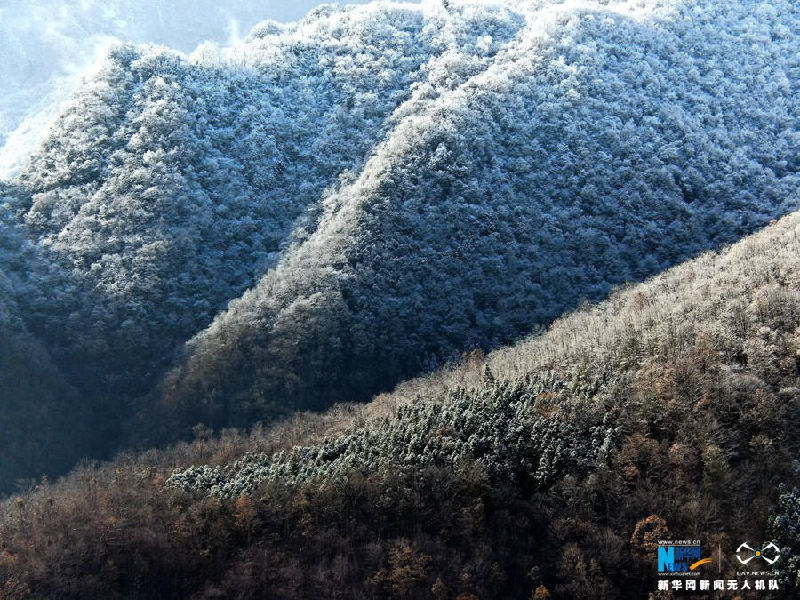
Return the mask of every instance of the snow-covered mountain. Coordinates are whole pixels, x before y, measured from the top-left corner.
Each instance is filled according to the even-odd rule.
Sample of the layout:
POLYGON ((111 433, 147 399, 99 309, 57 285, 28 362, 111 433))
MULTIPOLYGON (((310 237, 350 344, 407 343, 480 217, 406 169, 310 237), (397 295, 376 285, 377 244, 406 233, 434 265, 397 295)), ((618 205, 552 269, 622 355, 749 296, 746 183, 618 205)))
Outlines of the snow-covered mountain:
MULTIPOLYGON (((112 45, 120 42, 161 44, 183 52, 190 52, 200 44, 229 44, 241 37, 255 24, 267 18, 283 22, 299 19, 318 3, 314 0, 294 0, 290 3, 271 0, 168 0, 5 0, 0 7, 0 178, 17 175, 46 133, 50 122, 57 116, 60 106, 76 87, 82 75, 91 72, 94 62, 112 45)), ((350 0, 355 4, 366 0, 350 0)))
POLYGON ((773 597, 797 597, 798 453, 800 449, 800 374, 796 367, 800 313, 800 211, 786 217, 718 253, 712 251, 556 320, 547 331, 514 345, 410 381, 366 404, 343 404, 321 414, 306 414, 250 431, 229 429, 217 436, 197 427, 197 440, 157 451, 127 452, 112 461, 81 466, 62 479, 0 503, 0 590, 6 597, 167 598, 272 597, 299 599, 326 597, 389 598, 588 598, 641 599, 659 588, 654 540, 688 531, 709 550, 716 549, 713 577, 735 581, 742 568, 736 550, 742 539, 769 539, 782 550, 770 576, 773 597))
POLYGON ((334 401, 363 397, 466 348, 496 346, 548 322, 584 298, 599 299, 615 284, 640 279, 701 250, 734 239, 797 205, 790 70, 789 36, 775 7, 693 2, 643 14, 626 12, 627 6, 547 5, 518 12, 499 9, 506 41, 488 26, 490 12, 468 6, 424 14, 452 37, 447 50, 424 66, 428 77, 392 115, 392 127, 356 173, 328 193, 313 231, 283 255, 279 265, 188 344, 188 359, 167 386, 171 398, 187 399, 193 417, 198 406, 212 407, 212 422, 241 424, 259 416, 275 402, 317 407, 334 401), (478 26, 468 18, 479 13, 478 26))
MULTIPOLYGON (((107 439, 136 410, 147 429, 161 428, 162 440, 201 420, 215 426, 244 425, 298 408, 320 408, 338 400, 366 398, 474 347, 488 348, 517 339, 586 299, 599 300, 615 285, 643 278, 703 250, 729 242, 798 207, 796 127, 797 9, 791 2, 543 2, 383 4, 318 8, 297 24, 262 23, 240 44, 223 49, 207 44, 188 57, 161 48, 116 46, 93 78, 77 92, 24 174, 1 189, 5 244, 1 267, 13 301, 14 321, 45 349, 48 358, 95 416, 97 440, 107 439)), ((24 360, 2 365, 17 378, 30 377, 38 365, 24 360)))

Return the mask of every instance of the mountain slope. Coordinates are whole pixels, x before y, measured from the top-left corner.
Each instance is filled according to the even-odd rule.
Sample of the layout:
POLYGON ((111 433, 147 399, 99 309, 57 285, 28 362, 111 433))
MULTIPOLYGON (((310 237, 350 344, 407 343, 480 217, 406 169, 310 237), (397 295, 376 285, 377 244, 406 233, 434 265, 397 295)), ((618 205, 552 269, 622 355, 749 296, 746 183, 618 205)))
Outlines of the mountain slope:
MULTIPOLYGON (((736 238, 798 205, 791 136, 795 126, 788 90, 788 31, 776 11, 765 6, 685 3, 638 18, 600 6, 548 5, 525 14, 527 24, 483 72, 452 81, 436 98, 421 103, 414 97, 396 111, 402 117, 351 184, 344 183, 327 199, 317 228, 302 245, 290 250, 273 270, 188 345, 188 362, 166 383, 170 402, 186 402, 189 415, 217 424, 242 424, 291 406, 312 407, 360 397, 445 360, 465 348, 496 346, 551 320, 583 298, 600 299, 613 284, 641 278, 700 251, 736 238), (764 17, 757 27, 749 15, 753 9, 764 17), (750 43, 754 38, 771 41, 763 46, 750 43), (701 11, 704 19, 688 18, 701 11)), ((453 56, 446 73, 460 73, 461 57, 453 56)))
MULTIPOLYGON (((655 549, 647 544, 647 532, 702 540, 703 547, 724 551, 723 572, 740 571, 734 552, 741 539, 774 539, 785 552, 770 578, 780 579, 781 598, 797 588, 797 466, 800 401, 797 356, 800 315, 800 213, 795 213, 717 255, 710 253, 554 322, 548 331, 445 374, 442 388, 424 380, 413 386, 413 396, 397 394, 398 411, 318 442, 273 453, 253 453, 220 467, 195 467, 174 473, 167 483, 197 493, 229 498, 237 507, 268 508, 286 486, 313 504, 341 497, 341 519, 321 506, 308 510, 322 520, 318 530, 355 520, 359 526, 342 530, 346 551, 361 552, 384 526, 401 539, 395 543, 407 553, 431 559, 410 584, 421 597, 440 578, 450 590, 466 572, 474 576, 463 587, 483 597, 524 597, 526 583, 512 574, 531 570, 532 590, 541 582, 558 597, 642 597, 655 588, 655 549), (492 526, 505 529, 496 550, 465 551, 492 538, 492 526), (374 526, 364 524, 357 516, 383 512, 374 526), (492 562, 505 577, 481 565, 492 562)), ((376 571, 369 583, 391 586, 394 577, 402 581, 402 565, 392 558, 391 533, 384 547, 384 571, 376 571)), ((274 585, 281 579, 264 577, 262 585, 274 585)), ((364 573, 353 565, 348 574, 364 573)))
POLYGON ((772 575, 779 591, 762 593, 767 598, 790 597, 797 588, 798 472, 792 462, 800 449, 797 354, 800 316, 800 213, 795 213, 717 254, 709 253, 558 320, 546 332, 455 368, 412 382, 366 406, 292 421, 247 436, 228 432, 214 441, 201 431, 194 443, 82 469, 60 482, 0 504, 0 590, 9 596, 200 597, 270 596, 302 598, 341 594, 349 597, 526 598, 643 598, 657 590, 655 539, 700 539, 704 551, 715 550, 714 570, 702 570, 700 579, 737 579, 736 549, 743 539, 772 539, 783 551, 772 575), (384 416, 363 421, 370 411, 384 416))
MULTIPOLYGON (((25 173, 3 192, 5 207, 18 246, 7 255, 22 254, 27 260, 3 264, 12 280, 19 317, 48 350, 55 363, 105 425, 99 435, 114 439, 130 411, 131 400, 148 391, 172 360, 174 350, 211 321, 212 316, 259 278, 308 221, 314 222, 316 210, 304 211, 319 202, 325 188, 358 167, 390 125, 392 110, 410 94, 412 85, 426 75, 421 68, 447 49, 448 43, 418 10, 395 6, 381 27, 372 27, 385 9, 318 11, 302 22, 288 25, 266 22, 255 29, 243 45, 226 51, 203 45, 189 60, 163 48, 116 47, 91 81, 80 90, 25 173)), ((507 10, 493 9, 481 14, 483 27, 500 42, 513 34, 521 19, 507 10)), ((487 49, 475 57, 475 69, 493 54, 487 49)), ((48 467, 40 463, 29 474, 39 474, 48 467)), ((36 368, 19 376, 35 379, 36 368)))
MULTIPOLYGON (((91 315, 77 313, 82 327, 99 329, 99 337, 109 340, 112 352, 130 354, 129 346, 147 363, 102 366, 118 375, 121 369, 133 371, 124 384, 141 386, 141 379, 169 358, 171 349, 204 326, 225 303, 251 285, 274 261, 297 219, 344 170, 355 168, 385 127, 386 119, 414 81, 413 74, 431 54, 431 39, 422 32, 420 18, 400 22, 406 29, 382 31, 383 36, 361 39, 358 56, 353 57, 349 28, 363 29, 364 15, 345 15, 337 19, 338 37, 314 19, 293 29, 266 25, 244 49, 255 46, 253 64, 241 65, 231 59, 218 63, 199 49, 197 60, 188 62, 165 50, 122 48, 114 50, 98 77, 81 91, 21 180, 28 195, 21 206, 27 226, 50 261, 66 272, 63 276, 94 292, 91 315), (385 60, 390 79, 362 76, 378 59, 385 60), (324 61, 343 53, 352 58, 331 68, 324 61)), ((72 315, 59 306, 32 307, 30 320, 47 333, 72 315)), ((66 285, 44 277, 41 289, 66 285)), ((92 361, 107 362, 102 356, 92 356, 92 361)))
MULTIPOLYGON (((356 469, 366 475, 389 465, 457 467, 467 457, 480 460, 492 479, 516 484, 523 474, 547 481, 547 449, 532 464, 521 462, 536 453, 523 442, 552 446, 550 459, 571 457, 570 466, 559 466, 561 471, 577 474, 579 464, 596 463, 600 448, 619 443, 619 434, 631 435, 620 423, 633 418, 631 413, 656 411, 638 424, 655 437, 679 435, 670 413, 680 422, 690 417, 686 410, 707 411, 714 403, 714 420, 731 420, 731 425, 761 428, 768 419, 776 442, 784 443, 797 423, 791 416, 798 411, 796 355, 800 317, 800 273, 795 259, 800 248, 800 213, 795 213, 718 254, 708 253, 636 286, 621 290, 599 305, 585 307, 554 322, 547 332, 489 354, 484 361, 470 361, 446 375, 444 388, 415 391, 416 400, 389 419, 381 418, 316 447, 295 447, 288 456, 251 456, 231 467, 176 475, 173 483, 213 491, 231 497, 254 490, 266 480, 325 481, 356 469), (654 379, 660 384, 653 389, 641 384, 654 379), (677 404, 660 404, 659 395, 677 404), (734 406, 743 399, 748 406, 734 406)), ((747 440, 718 424, 708 426, 733 455, 744 451, 747 440)), ((400 392, 395 402, 408 405, 410 399, 400 392)))
MULTIPOLYGON (((117 47, 72 101, 26 172, 3 188, 4 225, 16 248, 3 254, 0 268, 8 279, 12 311, 87 409, 100 447, 113 451, 123 430, 131 443, 174 441, 200 420, 216 428, 265 421, 301 408, 322 408, 341 400, 363 400, 411 375, 432 369, 466 349, 498 347, 542 326, 584 299, 601 299, 615 284, 642 278, 703 250, 728 243, 797 207, 794 82, 797 12, 792 3, 720 2, 638 3, 379 4, 341 9, 322 7, 297 24, 262 23, 242 45, 220 50, 204 45, 188 58, 162 48, 117 47)), ((80 438, 69 453, 103 454, 80 438)), ((10 338, 0 341, 3 362, 13 355, 10 338)), ((15 376, 37 379, 34 363, 15 376)))

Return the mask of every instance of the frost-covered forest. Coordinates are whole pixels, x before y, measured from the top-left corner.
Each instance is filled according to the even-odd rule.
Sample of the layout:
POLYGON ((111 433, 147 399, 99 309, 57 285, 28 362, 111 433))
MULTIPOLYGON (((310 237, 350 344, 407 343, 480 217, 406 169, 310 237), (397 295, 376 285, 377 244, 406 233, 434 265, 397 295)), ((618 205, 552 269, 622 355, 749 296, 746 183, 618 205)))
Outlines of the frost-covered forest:
POLYGON ((722 573, 738 572, 735 550, 742 539, 771 539, 782 549, 775 592, 754 592, 769 600, 797 596, 799 501, 796 458, 800 449, 797 354, 800 311, 800 213, 795 213, 717 254, 707 253, 639 285, 616 290, 609 299, 556 320, 547 331, 485 356, 473 352, 464 363, 409 382, 367 404, 341 405, 321 415, 303 414, 267 429, 227 430, 215 438, 208 429, 195 428, 196 440, 164 450, 119 456, 113 463, 82 467, 55 484, 44 481, 29 493, 0 505, 0 592, 4 597, 205 598, 234 597, 321 598, 645 598, 656 590, 656 540, 692 536, 720 552, 722 573))
MULTIPOLYGON (((47 132, 50 123, 58 113, 61 103, 67 100, 82 75, 91 73, 100 57, 113 45, 122 41, 159 44, 189 53, 202 42, 225 45, 239 40, 255 24, 267 18, 286 21, 299 19, 317 4, 316 0, 293 0, 289 2, 270 0, 230 0, 223 2, 212 0, 4 0, 0 6, 0 179, 18 174, 47 132)), ((352 5, 365 0, 351 0, 352 5)))
POLYGON ((769 540, 781 551, 763 599, 796 597, 800 586, 800 199, 798 195, 798 6, 789 0, 451 0, 316 7, 298 22, 261 21, 247 33, 235 30, 268 3, 154 2, 165 19, 137 32, 171 47, 111 41, 122 30, 135 42, 137 3, 130 0, 42 2, 41 31, 22 27, 25 4, 12 0, 0 7, 0 55, 23 57, 43 39, 80 46, 79 57, 102 50, 32 153, 18 152, 34 139, 49 89, 68 68, 43 50, 27 84, 13 85, 22 63, 0 60, 0 140, 0 267, 0 599, 43 598, 564 598, 670 598, 673 591, 657 591, 656 541, 694 539, 715 552, 714 577, 740 577, 736 549, 743 540, 769 540), (218 20, 217 37, 194 47, 193 30, 218 20), (181 29, 169 26, 190 4, 195 12, 181 29))
POLYGON ((535 331, 584 300, 599 301, 616 285, 645 278, 704 250, 730 242, 797 208, 797 6, 787 1, 538 2, 387 4, 317 8, 297 23, 262 22, 235 46, 204 44, 187 56, 163 47, 116 45, 77 90, 20 176, 0 183, 0 345, 1 489, 11 490, 16 479, 62 472, 82 457, 102 457, 125 446, 167 443, 186 437, 198 421, 211 428, 240 427, 343 401, 362 401, 474 349, 489 350, 535 331))

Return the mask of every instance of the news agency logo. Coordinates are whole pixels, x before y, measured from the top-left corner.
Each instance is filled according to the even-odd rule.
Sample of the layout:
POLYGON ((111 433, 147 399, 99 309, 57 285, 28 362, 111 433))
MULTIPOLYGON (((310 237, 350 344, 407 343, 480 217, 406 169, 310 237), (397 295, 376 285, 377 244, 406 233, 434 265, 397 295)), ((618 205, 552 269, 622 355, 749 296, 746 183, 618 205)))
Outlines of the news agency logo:
MULTIPOLYGON (((713 563, 712 558, 701 558, 701 545, 699 540, 660 540, 657 547, 659 580, 657 589, 660 591, 687 592, 731 592, 735 594, 739 591, 757 592, 764 591, 777 591, 781 589, 779 577, 781 572, 773 571, 736 571, 734 579, 731 573, 723 580, 722 548, 718 545, 719 573, 716 579, 711 579, 706 575, 701 575, 696 569, 702 565, 713 563)), ((751 562, 764 568, 762 561, 771 566, 780 558, 780 549, 772 542, 764 543, 758 548, 753 548, 745 541, 735 551, 739 563, 746 565, 751 562)))
POLYGON ((746 565, 754 559, 763 559, 767 564, 772 565, 780 558, 780 549, 775 544, 771 542, 761 548, 754 549, 748 545, 748 542, 744 542, 737 548, 736 557, 741 564, 746 565))
POLYGON ((660 543, 657 549, 658 567, 658 573, 665 575, 689 575, 702 565, 712 563, 711 557, 701 558, 701 547, 699 541, 689 543, 685 542, 664 542, 660 543))

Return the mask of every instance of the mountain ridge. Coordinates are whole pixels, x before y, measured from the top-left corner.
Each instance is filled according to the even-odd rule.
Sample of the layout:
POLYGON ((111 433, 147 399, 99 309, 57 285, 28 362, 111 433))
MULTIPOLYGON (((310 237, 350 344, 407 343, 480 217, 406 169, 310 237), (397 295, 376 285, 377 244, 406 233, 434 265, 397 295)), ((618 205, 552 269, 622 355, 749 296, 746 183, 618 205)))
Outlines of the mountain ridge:
POLYGON ((194 442, 122 456, 109 463, 84 466, 62 479, 0 503, 0 591, 10 596, 213 597, 251 594, 301 598, 340 593, 356 597, 439 597, 640 598, 659 589, 655 540, 687 538, 719 553, 713 572, 702 572, 699 579, 738 578, 737 547, 743 539, 771 539, 781 550, 779 567, 762 576, 777 585, 765 597, 785 597, 797 589, 797 474, 799 387, 796 353, 800 312, 800 213, 795 212, 719 252, 708 252, 639 284, 616 290, 609 299, 565 315, 540 334, 485 356, 472 354, 462 364, 407 383, 370 403, 336 407, 321 415, 298 415, 267 430, 212 432, 198 428, 194 442))
MULTIPOLYGON (((685 109, 670 112, 671 105, 658 107, 659 114, 667 115, 671 121, 654 130, 646 118, 638 125, 633 125, 632 138, 650 138, 640 151, 621 148, 622 157, 634 157, 640 164, 656 146, 659 151, 650 159, 656 165, 649 168, 644 182, 636 178, 628 165, 615 166, 605 170, 592 167, 589 160, 573 157, 571 148, 566 153, 558 147, 569 134, 579 143, 593 142, 608 152, 607 138, 610 134, 608 127, 594 127, 605 146, 601 146, 589 135, 576 134, 582 125, 591 129, 586 116, 567 111, 568 116, 553 120, 559 123, 566 135, 555 135, 548 139, 531 130, 516 131, 517 135, 497 133, 497 118, 486 118, 484 104, 490 109, 497 106, 498 85, 491 82, 490 71, 495 68, 507 88, 515 70, 506 64, 496 62, 474 76, 482 85, 473 84, 471 78, 429 103, 426 110, 414 112, 396 126, 387 139, 367 162, 355 181, 334 194, 318 227, 305 244, 287 255, 283 262, 252 291, 230 305, 228 312, 221 315, 212 327, 189 344, 189 353, 207 353, 215 332, 225 327, 226 315, 230 315, 230 330, 225 333, 226 346, 253 346, 253 353, 246 353, 243 364, 278 362, 287 355, 259 354, 259 350, 273 346, 285 348, 288 343, 300 343, 305 349, 324 347, 333 356, 331 364, 336 366, 337 354, 350 356, 342 359, 362 364, 355 373, 352 366, 344 367, 348 377, 356 379, 355 389, 371 386, 363 371, 378 373, 383 365, 402 365, 406 361, 406 375, 448 357, 441 349, 450 347, 457 351, 470 346, 486 347, 492 344, 489 339, 499 334, 498 340, 510 341, 513 333, 549 321, 580 297, 599 298, 608 287, 609 274, 615 284, 623 282, 629 275, 616 275, 613 269, 639 269, 630 274, 637 278, 677 259, 669 256, 670 245, 678 256, 686 257, 686 251, 680 249, 683 244, 698 249, 704 242, 698 241, 714 236, 697 228, 696 221, 698 216, 714 219, 725 210, 741 223, 728 221, 720 230, 730 232, 746 225, 749 219, 758 220, 759 203, 747 204, 741 191, 710 173, 708 161, 726 161, 719 148, 711 148, 707 141, 701 154, 694 147, 689 155, 680 156, 681 135, 695 142, 701 134, 698 120, 685 109), (493 197, 498 188, 504 191, 514 183, 515 174, 508 169, 509 161, 504 162, 505 167, 499 175, 492 163, 507 155, 515 140, 528 140, 532 137, 543 146, 550 145, 549 151, 538 150, 553 166, 541 169, 542 178, 562 180, 543 192, 510 193, 507 206, 502 197, 498 203, 493 197), (561 274, 585 279, 560 297, 552 293, 560 287, 557 276, 543 282, 550 269, 532 262, 531 249, 518 247, 536 237, 531 228, 537 220, 551 229, 554 235, 563 237, 563 243, 542 240, 538 244, 541 253, 551 252, 552 262, 562 269, 561 274), (277 341, 271 341, 269 318, 292 320, 292 311, 309 311, 306 320, 298 319, 301 324, 314 322, 315 309, 325 312, 326 303, 320 297, 328 297, 327 304, 338 307, 319 317, 329 328, 332 319, 341 319, 341 325, 323 331, 311 341, 302 341, 312 335, 300 324, 288 333, 280 332, 281 324, 275 325, 277 341), (516 322, 493 327, 491 322, 480 322, 483 307, 475 307, 476 299, 470 293, 481 294, 481 286, 498 288, 493 292, 495 303, 504 292, 511 298, 512 308, 489 307, 489 317, 516 322), (296 304, 291 303, 292 297, 282 305, 279 278, 282 270, 296 281, 305 279, 307 292, 299 291, 296 304), (392 322, 366 338, 380 339, 379 347, 362 351, 362 358, 352 359, 352 353, 359 353, 359 346, 371 344, 359 333, 366 321, 392 322), (480 243, 487 245, 481 258, 490 264, 482 275, 471 280, 464 275, 475 267, 474 258, 480 252, 473 249, 480 243), (661 245, 646 244, 636 257, 618 255, 643 244, 641 238, 648 235, 661 237, 661 245), (509 231, 509 205, 524 220, 534 221, 528 228, 517 226, 516 231, 509 231), (441 299, 431 288, 437 285, 447 290, 459 286, 468 291, 462 298, 455 293, 448 300, 441 299), (374 355, 392 344, 401 345, 407 340, 422 339, 381 359, 375 360, 374 355), (502 244, 475 234, 473 230, 482 228, 490 234, 502 236, 502 244), (651 205, 637 208, 630 198, 625 199, 626 192, 636 194, 651 205), (433 228, 426 229, 426 223, 438 218, 447 232, 445 236, 433 228), (586 180, 577 186, 557 166, 560 158, 572 177, 586 180), (590 262, 592 271, 587 274, 578 267, 571 274, 568 266, 590 262), (418 321, 437 309, 450 314, 439 314, 423 326, 418 321), (369 300, 371 291, 362 289, 377 286, 383 296, 380 300, 369 300), (438 345, 427 343, 433 330, 446 339, 438 345), (505 290, 501 276, 518 286, 527 284, 528 288, 505 290), (352 346, 342 352, 336 347, 354 330, 350 336, 352 346), (265 321, 261 336, 248 325, 265 321), (577 191, 583 198, 577 208, 569 197, 577 191), (536 297, 544 296, 542 313, 536 313, 536 297), (584 250, 588 246, 601 256, 587 259, 584 250), (474 212, 469 220, 451 213, 474 212), (613 193, 613 185, 617 182, 624 188, 622 193, 613 193), (641 254, 649 255, 646 260, 654 261, 648 266, 639 260, 641 254), (622 205, 622 217, 613 215, 614 207, 622 205), (611 227, 618 228, 613 233, 618 239, 608 239, 611 227), (605 267, 602 261, 617 262, 612 268, 605 267), (309 301, 303 307, 299 304, 305 294, 309 301), (603 199, 598 189, 602 186, 608 196, 603 199), (452 331, 453 343, 446 340, 448 330, 452 331), (494 221, 489 226, 480 224, 488 218, 494 221), (415 355, 418 361, 409 363, 407 357, 415 355), (536 277, 536 282, 525 282, 525 277, 536 277), (526 264, 514 270, 514 261, 526 264), (669 130, 672 123, 677 123, 677 132, 669 130), (457 132, 470 131, 469 139, 457 132), (706 164, 692 164, 700 157, 706 164), (357 317, 365 312, 373 314, 364 318, 357 317), (419 359, 430 351, 430 359, 419 359), (504 260, 510 251, 517 255, 504 260), (709 206, 719 202, 718 211, 709 206), (453 319, 452 312, 464 311, 453 319), (694 183, 682 180, 695 177, 694 183), (466 259, 453 254, 460 251, 466 259), (567 220, 581 224, 570 226, 567 220), (361 279, 365 280, 364 287, 358 285, 361 279), (678 165, 669 163, 677 157, 678 165), (398 271, 391 270, 394 264, 398 265, 398 271), (665 152, 671 147, 672 157, 665 152), (425 267, 427 260, 434 266, 425 267), (742 200, 730 200, 738 195, 742 200), (604 210, 603 201, 610 205, 604 210)), ((567 29, 568 48, 581 47, 581 33, 592 40, 603 39, 608 29, 595 30, 594 14, 583 15, 579 20, 564 7, 555 7, 553 20, 560 30, 567 29), (570 18, 577 21, 569 31, 570 18)), ((770 196, 783 187, 788 209, 792 204, 791 177, 780 183, 765 169, 740 152, 741 176, 754 170, 753 178, 770 177, 770 185, 761 189, 770 196)), ((241 387, 231 392, 238 402, 247 403, 247 397, 263 394, 286 398, 294 393, 285 387, 273 392, 267 379, 280 380, 281 374, 270 373, 241 395, 241 387)), ((620 21, 611 24, 625 33, 614 32, 630 44, 630 38, 639 35, 648 43, 656 36, 646 27, 617 16, 620 21), (622 26, 633 29, 633 35, 622 26)), ((636 81, 654 73, 662 75, 670 70, 655 68, 641 76, 635 65, 636 56, 618 68, 618 72, 636 81), (636 77, 626 73, 626 66, 635 72, 636 77)), ((197 373, 204 385, 215 386, 216 379, 209 377, 210 368, 206 359, 198 359, 197 373)), ((613 88, 596 97, 583 92, 588 104, 608 102, 617 89, 613 88)), ((317 385, 332 387, 330 379, 340 368, 323 364, 319 369, 327 380, 317 385)), ((591 65, 599 69, 600 59, 589 56, 597 63, 582 64, 580 55, 575 62, 580 67, 571 69, 565 66, 563 70, 568 72, 582 69, 592 75, 591 65)), ((547 54, 540 47, 530 78, 538 82, 538 64, 547 62, 547 54)), ((556 105, 569 107, 574 90, 568 89, 554 101, 556 105)), ((294 371, 307 370, 307 355, 301 351, 297 366, 290 366, 294 371)), ((516 39, 535 46, 541 45, 538 38, 530 39, 518 33, 516 39)), ((189 395, 203 397, 204 393, 194 388, 189 374, 189 395)), ((352 388, 348 387, 333 399, 342 400, 353 394, 352 388)), ((226 354, 222 378, 231 370, 230 355, 226 354)), ((511 61, 513 46, 497 55, 511 61)), ((555 88, 564 83, 545 69, 545 76, 556 81, 555 88)), ((505 116, 506 122, 526 123, 526 119, 505 116)), ((318 393, 312 388, 301 389, 300 396, 318 393)), ((547 26, 537 21, 534 28, 546 30, 542 35, 546 39, 547 26)), ((562 50, 557 38, 549 42, 556 47, 553 54, 562 50)), ((630 115, 641 112, 625 106, 623 99, 621 111, 630 110, 630 115)), ((375 378, 388 380, 397 379, 397 373, 375 378)), ((665 50, 667 64, 673 57, 672 50, 665 50)), ((673 78, 682 77, 683 71, 674 68, 673 78)), ((704 106, 696 100, 689 100, 687 105, 704 106)), ((537 113, 526 112, 521 113, 536 120, 537 113)), ((515 96, 526 99, 524 90, 515 96)), ((527 71, 523 70, 519 78, 524 80, 527 71)), ((735 137, 732 133, 729 142, 733 146, 735 137)), ((658 125, 658 116, 649 118, 658 125)), ((300 290, 304 290, 303 284, 294 284, 300 290)), ((528 57, 521 49, 518 56, 528 57)), ((559 132, 553 123, 545 123, 559 132)), ((192 371, 191 357, 187 368, 192 371)), ((614 115, 614 108, 605 111, 614 115)), ((537 181, 528 171, 528 178, 537 181)), ((726 100, 732 106, 736 100, 726 100)), ((625 122, 617 116, 617 123, 625 122)))
MULTIPOLYGON (((3 230, 13 242, 0 259, 20 319, 97 423, 91 455, 115 450, 106 440, 125 434, 129 443, 170 442, 201 421, 215 428, 242 426, 345 400, 362 400, 474 348, 493 349, 549 322, 584 299, 599 300, 616 284, 643 278, 704 250, 735 240, 798 206, 792 93, 797 14, 791 4, 721 3, 693 0, 679 3, 539 3, 394 5, 318 9, 296 25, 261 24, 241 45, 226 50, 205 46, 186 59, 166 49, 119 47, 76 97, 28 171, 3 187, 3 230)), ((8 363, 14 378, 30 378, 36 367, 8 363)))
MULTIPOLYGON (((555 321, 546 331, 490 353, 484 357, 470 357, 450 369, 409 382, 375 400, 377 416, 362 424, 325 438, 315 446, 297 446, 274 455, 260 454, 211 469, 204 467, 175 472, 171 484, 235 498, 273 480, 286 480, 294 484, 331 480, 355 469, 365 475, 386 467, 377 457, 387 446, 394 454, 382 459, 391 464, 408 464, 404 453, 422 452, 423 443, 402 429, 419 427, 418 437, 430 437, 419 467, 440 466, 441 454, 454 453, 446 468, 457 468, 460 455, 471 451, 451 445, 426 453, 439 442, 435 426, 425 425, 447 410, 458 423, 436 424, 463 442, 479 429, 482 435, 502 436, 514 421, 540 414, 554 397, 571 396, 576 405, 565 405, 556 423, 581 422, 582 404, 596 402, 595 396, 615 396, 613 380, 636 365, 636 376, 648 377, 661 360, 689 359, 681 353, 697 344, 691 352, 711 350, 703 345, 712 344, 716 355, 703 358, 719 364, 718 381, 712 376, 702 384, 725 387, 727 379, 747 387, 764 386, 783 399, 769 410, 798 411, 797 386, 785 385, 797 381, 792 354, 798 343, 796 325, 800 311, 800 280, 791 256, 800 250, 800 213, 793 213, 719 252, 708 252, 640 283, 618 290, 604 302, 579 308, 555 321), (496 398, 511 395, 520 406, 509 412, 508 402, 496 398), (486 420, 469 414, 480 408, 487 412, 486 420), (745 373, 755 369, 761 374, 758 383, 745 373), (345 467, 336 463, 354 453, 355 457, 345 467), (368 440, 352 440, 363 431, 368 440), (741 273, 744 264, 751 266, 746 274, 741 273), (750 331, 754 339, 740 339, 750 331)), ((620 419, 625 407, 611 405, 608 397, 592 417, 597 422, 580 434, 572 431, 552 435, 543 424, 531 437, 544 445, 559 443, 558 452, 592 462, 600 450, 617 443, 625 428, 614 427, 613 419, 620 419)), ((490 475, 502 481, 516 482, 508 467, 492 466, 497 457, 479 452, 490 475)), ((779 432, 793 427, 791 419, 776 426, 779 432)), ((520 443, 504 442, 503 451, 520 443)), ((647 389, 637 388, 638 394, 647 395, 647 389)), ((569 470, 577 472, 577 461, 569 470)))

